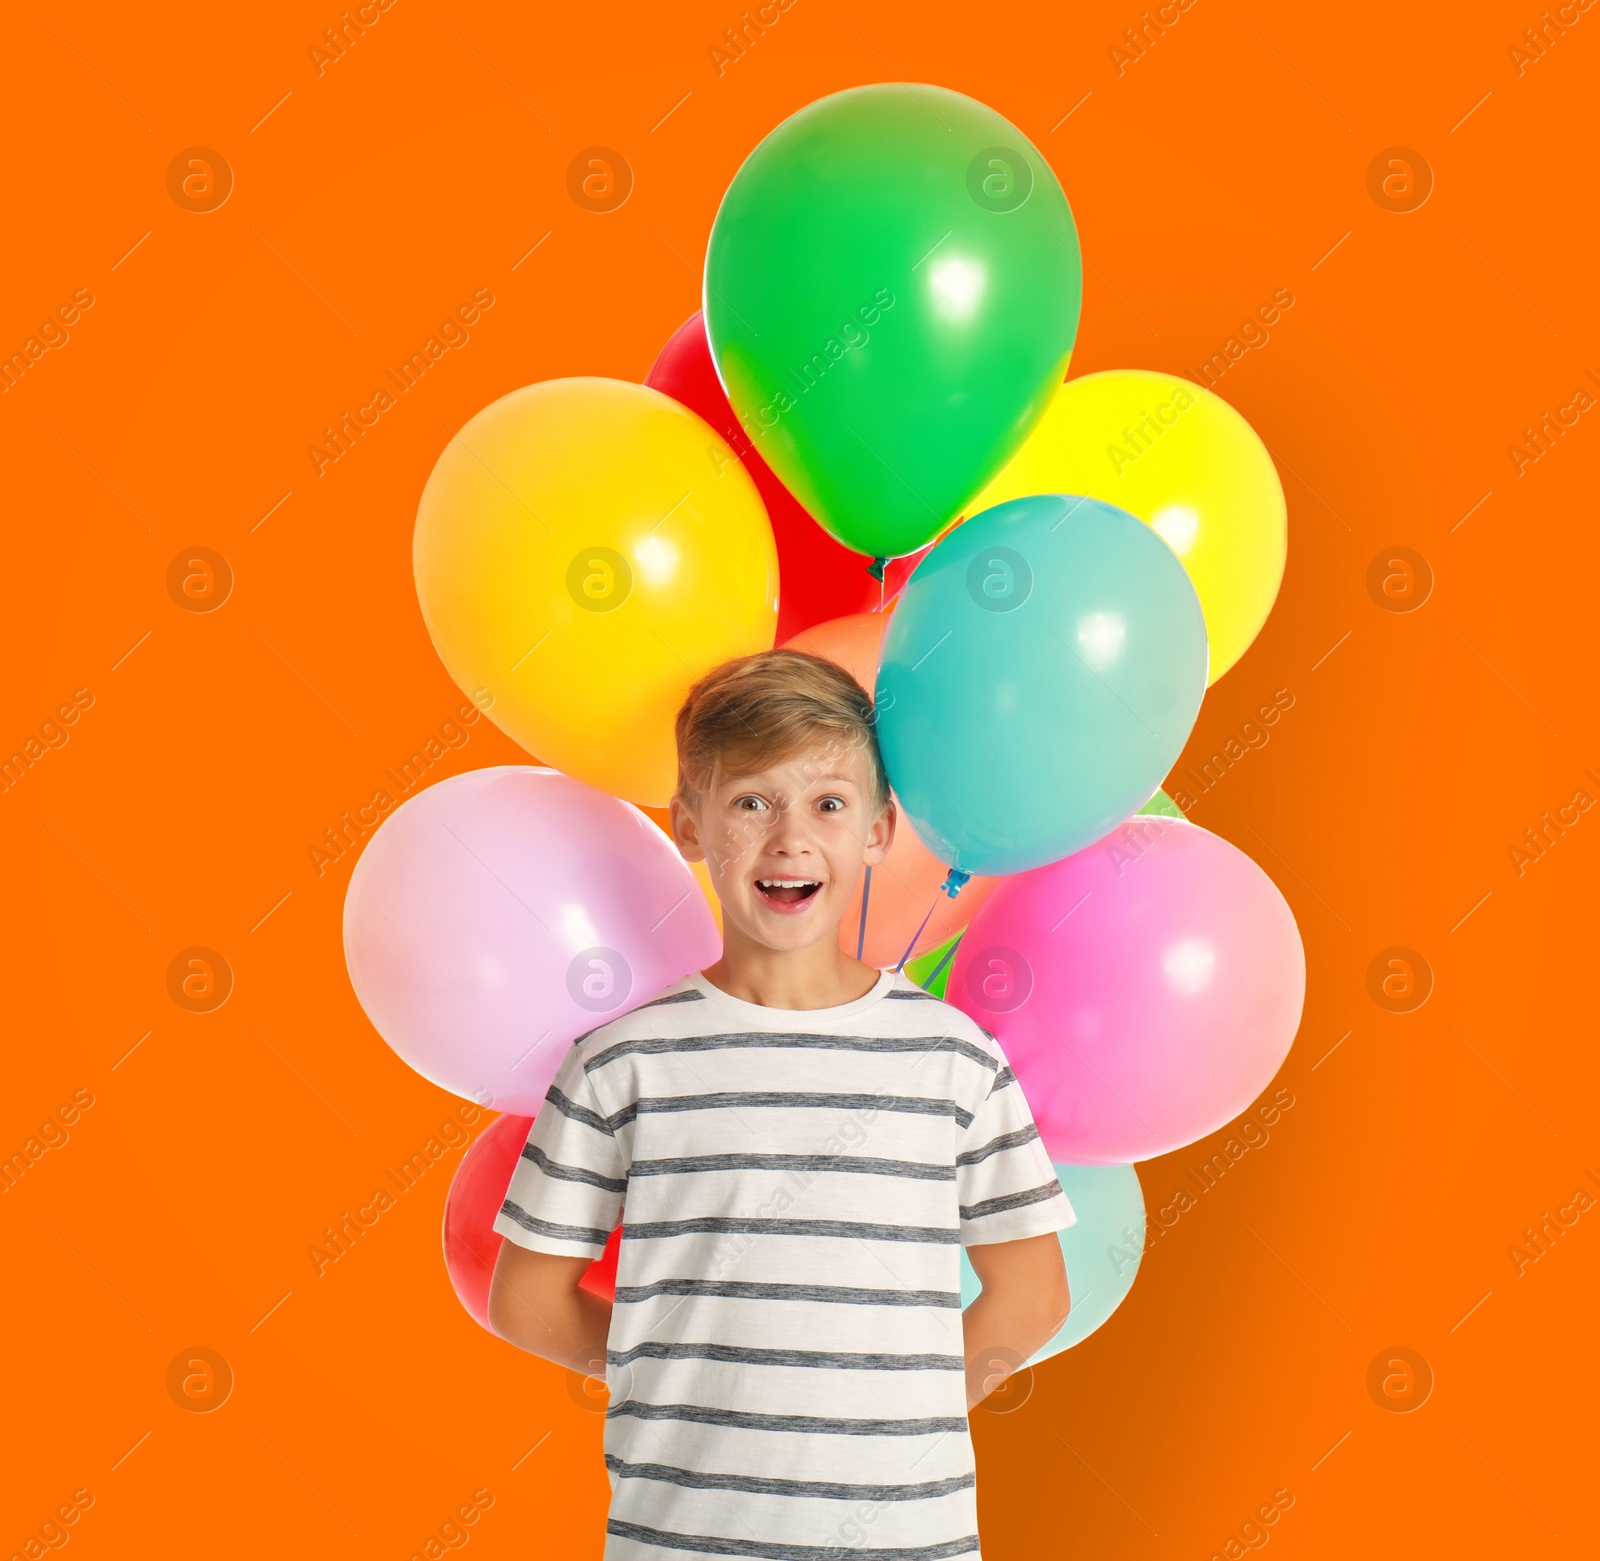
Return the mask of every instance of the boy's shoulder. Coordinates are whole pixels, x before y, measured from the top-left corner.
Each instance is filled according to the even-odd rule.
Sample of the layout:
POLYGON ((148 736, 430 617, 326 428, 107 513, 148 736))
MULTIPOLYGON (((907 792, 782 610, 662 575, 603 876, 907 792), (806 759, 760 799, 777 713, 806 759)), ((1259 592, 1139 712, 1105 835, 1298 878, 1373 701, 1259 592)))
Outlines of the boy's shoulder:
POLYGON ((709 1005, 705 994, 691 976, 676 982, 642 1003, 576 1037, 572 1044, 573 1051, 585 1064, 618 1042, 695 1033, 695 1020, 709 1005))
POLYGON ((998 1065, 1000 1060, 998 1038, 960 1008, 918 986, 902 972, 895 972, 895 985, 886 995, 886 1005, 892 1005, 890 1012, 898 1011, 914 1018, 919 1028, 936 1029, 946 1035, 982 1052, 998 1065))
POLYGON ((886 1001, 897 1004, 914 1004, 919 1006, 906 1011, 914 1012, 925 1021, 928 1015, 938 1015, 939 1021, 962 1029, 964 1033, 989 1036, 987 1032, 962 1010, 944 999, 922 988, 902 971, 895 971, 894 984, 886 995, 886 1001))

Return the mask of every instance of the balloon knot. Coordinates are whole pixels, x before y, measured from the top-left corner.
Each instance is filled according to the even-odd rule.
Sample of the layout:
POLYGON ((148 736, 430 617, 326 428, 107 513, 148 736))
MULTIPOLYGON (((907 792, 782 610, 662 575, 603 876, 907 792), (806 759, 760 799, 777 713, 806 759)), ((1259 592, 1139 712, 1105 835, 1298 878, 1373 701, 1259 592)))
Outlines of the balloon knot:
POLYGON ((868 566, 868 573, 881 584, 884 579, 885 568, 888 561, 888 557, 875 557, 868 566))
POLYGON ((958 895, 962 887, 969 881, 971 874, 957 868, 951 867, 941 888, 952 900, 958 895))

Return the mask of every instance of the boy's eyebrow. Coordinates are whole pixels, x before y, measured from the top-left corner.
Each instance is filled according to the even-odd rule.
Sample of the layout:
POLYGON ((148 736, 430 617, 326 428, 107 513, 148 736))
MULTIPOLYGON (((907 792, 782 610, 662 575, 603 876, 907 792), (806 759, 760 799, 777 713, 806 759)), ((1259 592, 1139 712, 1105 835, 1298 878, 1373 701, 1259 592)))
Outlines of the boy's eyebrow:
MULTIPOLYGON (((820 775, 802 777, 804 784, 818 784, 824 782, 844 783, 856 787, 860 786, 859 780, 853 776, 837 772, 828 772, 820 775)), ((732 789, 762 782, 764 775, 729 776, 725 783, 732 789)))

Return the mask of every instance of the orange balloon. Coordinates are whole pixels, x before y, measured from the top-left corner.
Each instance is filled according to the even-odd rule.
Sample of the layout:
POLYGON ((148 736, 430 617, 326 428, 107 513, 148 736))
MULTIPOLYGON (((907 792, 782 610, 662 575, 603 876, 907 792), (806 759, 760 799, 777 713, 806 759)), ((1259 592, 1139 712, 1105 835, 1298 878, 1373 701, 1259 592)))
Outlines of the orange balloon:
POLYGON ((883 968, 898 964, 915 934, 910 959, 939 946, 963 928, 1001 880, 973 876, 953 900, 941 891, 948 869, 931 855, 910 826, 902 822, 886 860, 872 869, 865 938, 861 936, 861 889, 852 899, 841 922, 839 943, 842 950, 855 957, 859 942, 862 961, 883 968))
POLYGON ((804 651, 833 662, 848 671, 869 694, 873 694, 882 642, 892 613, 866 612, 839 617, 810 627, 785 642, 785 648, 804 651))
MULTIPOLYGON (((872 869, 864 937, 861 910, 865 874, 841 921, 840 949, 871 964, 884 968, 899 963, 914 935, 917 939, 909 958, 936 947, 963 928, 1000 880, 974 876, 953 900, 940 891, 948 869, 930 853, 903 817, 885 862, 872 869)), ((806 651, 842 666, 870 693, 874 691, 878 662, 891 613, 859 613, 817 624, 788 640, 785 647, 806 651)))

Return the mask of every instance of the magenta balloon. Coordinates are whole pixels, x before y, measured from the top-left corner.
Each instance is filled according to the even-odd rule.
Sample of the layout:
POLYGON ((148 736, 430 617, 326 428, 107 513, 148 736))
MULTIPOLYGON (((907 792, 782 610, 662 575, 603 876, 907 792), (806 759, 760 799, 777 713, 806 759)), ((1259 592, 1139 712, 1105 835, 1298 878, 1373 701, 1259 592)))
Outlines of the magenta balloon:
POLYGON ((1273 882, 1251 858, 1215 834, 1184 821, 1142 815, 1071 857, 1003 880, 974 916, 955 956, 946 998, 998 1036, 1022 1086, 1052 1162, 1121 1165, 1154 1157, 1199 1140, 1236 1116, 1269 1084, 1287 1053, 1299 1024, 1305 989, 1305 955, 1293 915, 1273 882))
POLYGON ((720 957, 720 936, 703 895, 670 841, 638 808, 549 769, 511 766, 477 770, 445 779, 410 799, 385 820, 355 865, 344 903, 344 944, 350 978, 366 1015, 401 1059, 433 1083, 500 1112, 534 1115, 571 1041, 720 957))

